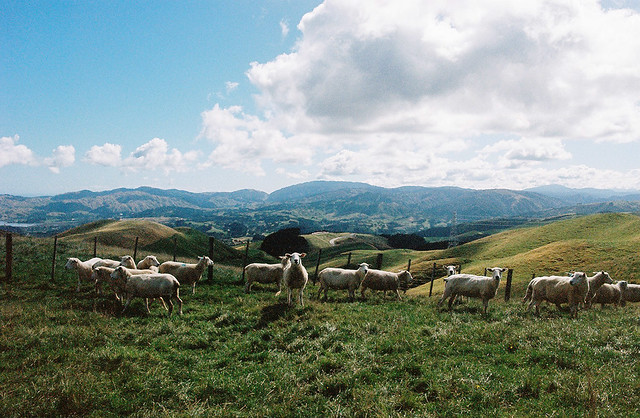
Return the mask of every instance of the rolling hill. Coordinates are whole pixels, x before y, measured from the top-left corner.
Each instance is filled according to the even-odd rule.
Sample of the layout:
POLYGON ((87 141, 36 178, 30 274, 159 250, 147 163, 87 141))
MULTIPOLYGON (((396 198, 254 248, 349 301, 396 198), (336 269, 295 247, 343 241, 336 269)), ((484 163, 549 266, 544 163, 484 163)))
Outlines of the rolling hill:
POLYGON ((453 187, 410 187, 388 188, 372 186, 364 183, 316 181, 287 187, 268 194, 254 190, 242 190, 226 193, 195 193, 178 190, 165 190, 146 187, 95 192, 86 190, 54 196, 28 197, 0 195, 0 222, 30 224, 19 228, 28 233, 44 235, 59 232, 84 223, 106 219, 150 218, 169 226, 189 226, 218 238, 230 238, 263 235, 288 227, 300 227, 304 233, 323 231, 374 234, 419 233, 424 236, 436 237, 433 232, 438 231, 439 237, 447 237, 454 212, 460 225, 477 223, 482 220, 496 220, 496 228, 482 227, 490 232, 494 232, 509 219, 518 218, 523 222, 530 218, 552 217, 570 214, 586 214, 604 212, 640 211, 639 195, 602 191, 546 188, 524 191, 495 189, 489 190, 476 190, 453 187), (606 195, 616 200, 606 200, 606 195))

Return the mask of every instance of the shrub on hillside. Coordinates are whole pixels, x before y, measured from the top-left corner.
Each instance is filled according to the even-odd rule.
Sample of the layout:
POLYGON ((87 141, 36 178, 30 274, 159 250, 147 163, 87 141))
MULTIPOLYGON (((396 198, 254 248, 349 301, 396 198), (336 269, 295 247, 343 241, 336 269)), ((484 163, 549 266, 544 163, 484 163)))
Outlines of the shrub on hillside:
POLYGON ((260 249, 270 255, 277 257, 286 253, 299 252, 299 253, 308 252, 309 246, 305 238, 300 235, 300 228, 286 228, 266 236, 262 242, 260 249))

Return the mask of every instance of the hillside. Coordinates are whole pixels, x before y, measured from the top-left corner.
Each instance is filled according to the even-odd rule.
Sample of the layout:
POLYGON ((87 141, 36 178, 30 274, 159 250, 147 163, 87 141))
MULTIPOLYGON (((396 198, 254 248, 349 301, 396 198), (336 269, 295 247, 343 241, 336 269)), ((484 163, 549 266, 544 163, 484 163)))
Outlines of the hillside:
MULTIPOLYGON (((590 275, 593 271, 603 270, 608 271, 614 280, 626 280, 633 283, 640 283, 640 261, 637 256, 640 245, 640 217, 629 214, 599 214, 559 221, 543 226, 509 230, 452 249, 430 252, 419 258, 418 253, 413 255, 418 259, 414 262, 415 270, 426 270, 434 262, 441 264, 453 262, 462 264, 463 272, 482 274, 485 267, 500 266, 508 267, 514 270, 513 282, 514 290, 519 296, 532 275, 555 274, 563 275, 570 271, 584 271, 590 275)), ((426 285, 409 291, 413 294, 423 294, 428 291, 426 285)), ((441 292, 442 280, 434 285, 434 291, 441 292)))

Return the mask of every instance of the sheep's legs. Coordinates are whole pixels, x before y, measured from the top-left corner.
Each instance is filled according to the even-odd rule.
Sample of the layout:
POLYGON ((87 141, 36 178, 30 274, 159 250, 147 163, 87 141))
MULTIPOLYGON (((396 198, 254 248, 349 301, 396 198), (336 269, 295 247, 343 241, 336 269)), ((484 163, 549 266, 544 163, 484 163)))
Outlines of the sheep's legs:
POLYGON ((195 294, 195 289, 196 285, 194 281, 192 289, 192 294, 195 294))
POLYGON ((149 303, 149 298, 145 298, 145 305, 147 313, 148 314, 150 314, 149 303))
POLYGON ((131 297, 128 297, 122 311, 121 310, 121 314, 123 314, 130 304, 133 298, 133 296, 129 296, 131 297))
POLYGON ((303 288, 300 288, 299 291, 298 295, 299 297, 300 305, 302 306, 304 305, 303 298, 303 288))

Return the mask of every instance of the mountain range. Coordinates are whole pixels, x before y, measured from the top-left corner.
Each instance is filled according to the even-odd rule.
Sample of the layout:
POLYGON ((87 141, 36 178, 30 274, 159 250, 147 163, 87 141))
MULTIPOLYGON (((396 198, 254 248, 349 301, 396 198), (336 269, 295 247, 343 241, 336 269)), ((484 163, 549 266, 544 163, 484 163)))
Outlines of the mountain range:
POLYGON ((369 233, 412 233, 451 225, 455 213, 457 221, 462 224, 498 218, 542 218, 570 214, 584 214, 602 212, 629 212, 640 211, 640 192, 596 189, 571 189, 560 186, 548 186, 525 190, 490 189, 478 190, 453 187, 410 187, 386 188, 355 182, 314 181, 286 187, 270 193, 247 189, 230 192, 216 192, 196 193, 173 189, 168 190, 145 187, 130 189, 123 188, 98 192, 85 190, 52 196, 30 197, 7 195, 0 195, 0 227, 16 224, 31 224, 21 228, 33 233, 51 233, 94 220, 145 217, 154 218, 173 226, 192 226, 216 236, 226 238, 269 233, 284 227, 296 226, 307 232, 321 230, 369 233))

